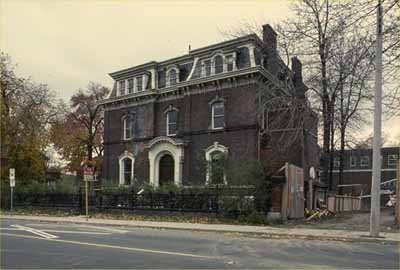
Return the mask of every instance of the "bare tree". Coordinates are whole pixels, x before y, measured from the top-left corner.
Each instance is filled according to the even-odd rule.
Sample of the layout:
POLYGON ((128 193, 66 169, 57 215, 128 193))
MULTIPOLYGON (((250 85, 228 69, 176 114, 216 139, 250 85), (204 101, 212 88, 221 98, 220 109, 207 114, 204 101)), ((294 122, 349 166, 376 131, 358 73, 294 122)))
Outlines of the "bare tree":
MULTIPOLYGON (((374 34, 375 24, 374 24, 376 4, 374 0, 346 1, 314 0, 297 0, 291 8, 295 15, 282 22, 275 28, 279 34, 279 48, 287 63, 293 54, 303 60, 305 82, 309 90, 309 97, 314 108, 321 114, 322 130, 322 177, 332 188, 332 179, 333 157, 333 153, 336 144, 335 133, 339 127, 342 136, 345 140, 346 131, 351 122, 363 123, 367 117, 358 113, 360 109, 365 108, 366 95, 363 91, 370 87, 368 79, 374 67, 368 63, 374 58, 373 46, 375 39, 374 34), (355 79, 361 79, 363 90, 360 90, 360 83, 355 79), (356 87, 362 93, 358 99, 356 87), (334 119, 343 119, 338 122, 334 119), (349 46, 354 42, 353 46, 349 46)), ((385 0, 384 5, 385 14, 388 25, 384 32, 385 40, 386 68, 385 73, 387 78, 392 80, 398 76, 399 42, 398 36, 399 32, 399 0, 385 0)), ((397 81, 387 84, 391 89, 387 89, 385 103, 392 112, 397 109, 393 114, 398 114, 399 89, 397 81)), ((246 23, 241 22, 239 26, 223 34, 235 36, 258 31, 260 24, 256 22, 246 23)))

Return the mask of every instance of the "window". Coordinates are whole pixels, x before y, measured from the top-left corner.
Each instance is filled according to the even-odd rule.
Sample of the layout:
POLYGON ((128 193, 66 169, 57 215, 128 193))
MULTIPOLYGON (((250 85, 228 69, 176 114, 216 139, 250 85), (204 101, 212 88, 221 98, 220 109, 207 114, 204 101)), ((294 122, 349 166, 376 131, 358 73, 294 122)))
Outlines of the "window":
POLYGON ((205 76, 210 76, 211 74, 211 61, 209 60, 205 61, 204 60, 205 70, 205 76))
POLYGON ((356 165, 356 163, 357 161, 355 156, 350 156, 350 167, 355 167, 356 165))
POLYGON ((143 89, 143 79, 140 75, 140 77, 137 77, 136 80, 136 90, 137 92, 141 92, 143 89))
POLYGON ((215 56, 214 60, 215 74, 218 74, 223 72, 223 57, 219 55, 215 56))
POLYGON ((207 163, 206 184, 227 184, 225 172, 225 169, 228 152, 228 148, 222 145, 217 142, 215 142, 205 150, 205 156, 207 163))
POLYGON ((215 151, 210 154, 211 158, 210 171, 210 179, 209 179, 211 184, 224 184, 224 174, 225 160, 225 156, 223 152, 219 151, 215 151))
POLYGON ((212 129, 220 129, 224 128, 225 124, 224 115, 224 103, 222 102, 217 102, 212 105, 212 129))
POLYGON ((124 181, 123 185, 131 185, 132 183, 132 160, 129 158, 125 158, 123 161, 123 165, 124 169, 123 174, 124 181))
POLYGON ((177 73, 175 69, 171 69, 169 72, 169 85, 171 86, 176 84, 177 82, 177 73))
POLYGON ((176 135, 177 129, 177 122, 178 112, 174 110, 167 112, 167 123, 166 127, 167 131, 167 136, 171 136, 176 135))
POLYGON ((334 167, 339 168, 340 166, 340 159, 337 157, 335 157, 334 160, 334 167))
POLYGON ((125 140, 131 139, 133 136, 134 125, 135 119, 134 114, 128 114, 124 119, 123 121, 124 137, 125 140))
POLYGON ((232 71, 233 69, 233 58, 231 57, 227 57, 227 71, 232 71))
POLYGON ((388 155, 388 164, 389 166, 393 165, 397 165, 396 164, 398 158, 396 154, 390 154, 392 155, 388 155))
POLYGON ((133 184, 134 176, 134 162, 135 160, 133 154, 128 152, 129 151, 124 151, 124 153, 119 156, 119 184, 122 185, 129 185, 133 184))
POLYGON ((362 156, 360 162, 360 166, 364 167, 369 166, 369 156, 362 156))
POLYGON ((119 81, 119 91, 120 95, 125 95, 125 80, 121 81, 119 81))
POLYGON ((131 93, 133 93, 133 79, 128 79, 128 91, 129 95, 131 93))

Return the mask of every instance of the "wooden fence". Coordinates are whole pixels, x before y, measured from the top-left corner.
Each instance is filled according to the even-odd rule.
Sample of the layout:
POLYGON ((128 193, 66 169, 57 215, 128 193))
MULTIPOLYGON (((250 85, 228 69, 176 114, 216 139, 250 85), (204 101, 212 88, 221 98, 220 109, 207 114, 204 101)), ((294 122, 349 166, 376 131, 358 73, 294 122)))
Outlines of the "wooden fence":
POLYGON ((332 212, 356 211, 358 211, 362 209, 361 201, 360 197, 349 196, 343 195, 336 195, 334 196, 328 196, 328 210, 332 212))

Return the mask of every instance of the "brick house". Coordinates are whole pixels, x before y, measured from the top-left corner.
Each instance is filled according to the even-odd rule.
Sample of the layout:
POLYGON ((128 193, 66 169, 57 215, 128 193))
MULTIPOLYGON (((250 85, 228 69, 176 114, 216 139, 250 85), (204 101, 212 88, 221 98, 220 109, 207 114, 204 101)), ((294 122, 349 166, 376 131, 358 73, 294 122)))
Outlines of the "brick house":
MULTIPOLYGON (((348 194, 352 193, 357 195, 362 190, 363 194, 370 194, 372 177, 372 148, 362 148, 358 149, 345 150, 342 180, 339 184, 339 168, 340 164, 339 153, 336 153, 334 160, 333 181, 333 189, 338 191, 338 185, 359 185, 352 187, 342 187, 340 191, 343 194, 348 194)), ((399 157, 400 151, 400 147, 383 147, 381 150, 382 161, 381 166, 381 183, 391 180, 396 179, 396 163, 399 157)))
MULTIPOLYGON (((223 157, 228 160, 249 160, 260 159, 266 155, 273 156, 270 148, 260 145, 260 127, 257 115, 257 106, 258 86, 260 82, 272 82, 277 85, 282 85, 284 80, 289 80, 294 87, 292 94, 304 99, 306 89, 302 81, 300 61, 296 58, 292 59, 292 70, 288 69, 277 53, 277 35, 269 25, 264 25, 262 40, 255 33, 195 50, 190 50, 188 54, 160 62, 153 61, 145 64, 114 72, 109 75, 116 81, 109 97, 101 103, 105 110, 104 117, 105 121, 103 175, 104 181, 111 181, 115 184, 129 185, 133 179, 158 186, 170 183, 186 186, 209 184, 212 170, 208 169, 207 162, 213 162, 223 157), (289 74, 288 78, 281 75, 289 74)), ((303 167, 307 173, 309 166, 318 167, 318 150, 315 125, 305 131, 304 144, 299 144, 290 150, 286 158, 275 163, 277 170, 286 160, 303 167)), ((224 178, 225 183, 229 184, 229 179, 224 178)))

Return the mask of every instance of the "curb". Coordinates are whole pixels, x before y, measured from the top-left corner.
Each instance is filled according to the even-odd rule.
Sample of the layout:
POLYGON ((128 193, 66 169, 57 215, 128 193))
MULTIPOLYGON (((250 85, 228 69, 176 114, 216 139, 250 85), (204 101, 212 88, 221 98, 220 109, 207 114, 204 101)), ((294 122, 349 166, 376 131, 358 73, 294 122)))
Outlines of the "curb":
POLYGON ((246 232, 218 229, 198 228, 178 227, 158 225, 122 224, 117 224, 105 221, 101 223, 92 221, 89 219, 88 221, 70 220, 51 220, 36 218, 20 216, 3 216, 2 214, 1 219, 27 220, 39 222, 45 222, 61 224, 95 225, 98 226, 110 226, 132 228, 152 229, 163 230, 187 231, 198 232, 220 233, 234 236, 267 239, 285 239, 308 240, 330 241, 334 241, 358 243, 376 243, 383 244, 400 245, 400 240, 387 239, 383 238, 374 238, 370 237, 366 234, 359 237, 354 237, 330 235, 319 235, 288 233, 264 232, 246 232))

